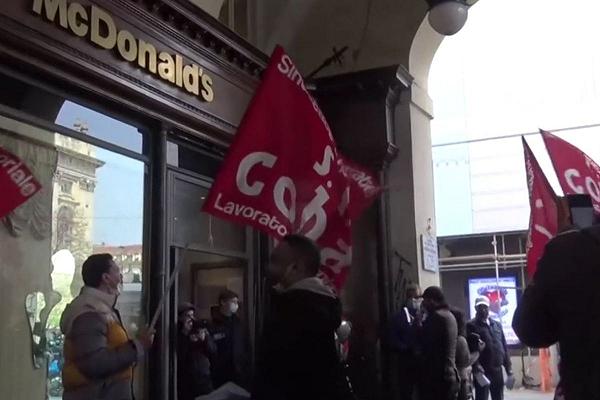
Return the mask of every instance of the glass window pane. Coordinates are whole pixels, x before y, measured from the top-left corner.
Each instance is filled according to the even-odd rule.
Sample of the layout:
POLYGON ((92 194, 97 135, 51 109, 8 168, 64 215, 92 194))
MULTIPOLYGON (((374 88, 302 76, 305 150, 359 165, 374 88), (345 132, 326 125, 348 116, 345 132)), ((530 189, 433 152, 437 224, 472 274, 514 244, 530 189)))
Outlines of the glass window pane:
MULTIPOLYGON (((61 376, 63 339, 60 324, 61 315, 66 305, 78 295, 82 286, 81 265, 91 253, 110 252, 122 270, 124 284, 117 305, 121 312, 125 327, 132 336, 144 324, 141 305, 142 293, 142 250, 145 165, 141 162, 66 136, 46 131, 6 118, 0 118, 0 146, 21 158, 30 168, 44 188, 6 218, 0 226, 0 250, 1 270, 11 273, 0 273, 0 291, 10 299, 0 304, 0 313, 10 321, 0 334, 0 365, 12 365, 0 377, 0 386, 8 398, 46 398, 46 391, 51 399, 60 399, 62 394, 61 376), (34 350, 47 359, 42 368, 48 368, 47 376, 36 371, 30 358, 32 335, 46 335, 47 340, 35 342, 34 350), (24 318, 27 304, 28 318, 24 318)), ((98 114, 90 122, 90 126, 102 126, 102 115, 98 114)), ((135 385, 136 390, 141 387, 138 380, 135 385)))
MULTIPOLYGON (((249 303, 248 296, 252 294, 246 292, 247 272, 247 261, 240 259, 195 251, 181 252, 184 262, 178 281, 178 298, 179 304, 192 303, 194 307, 194 317, 199 320, 208 322, 210 334, 217 348, 217 352, 211 359, 212 379, 217 386, 227 381, 233 381, 242 385, 248 382, 249 376, 249 361, 251 357, 249 329, 249 303), (238 300, 238 307, 234 314, 226 304, 220 304, 219 299, 221 293, 226 290, 234 292, 238 300), (235 350, 228 347, 230 341, 236 342, 235 350)), ((198 390, 186 379, 187 367, 185 363, 178 363, 178 390, 198 390)), ((190 334, 183 325, 178 324, 181 334, 191 338, 190 334)), ((193 394, 197 395, 203 394, 201 390, 193 394)), ((180 352, 176 357, 185 357, 180 352)), ((182 336, 178 336, 178 340, 182 340, 182 336)), ((180 350, 186 348, 179 346, 180 350)))
POLYGON ((133 151, 140 153, 142 152, 142 135, 137 128, 70 101, 66 100, 56 118, 56 123, 63 126, 92 136, 133 151))
POLYGON ((175 177, 174 182, 172 208, 174 241, 180 245, 193 244, 207 246, 211 248, 231 250, 245 253, 246 245, 246 229, 240 225, 236 225, 214 217, 200 211, 204 200, 208 193, 208 189, 175 177))
POLYGON ((61 96, 4 74, 0 72, 0 104, 29 113, 47 121, 72 129, 138 153, 142 153, 142 145, 143 135, 135 127, 66 99, 61 96))

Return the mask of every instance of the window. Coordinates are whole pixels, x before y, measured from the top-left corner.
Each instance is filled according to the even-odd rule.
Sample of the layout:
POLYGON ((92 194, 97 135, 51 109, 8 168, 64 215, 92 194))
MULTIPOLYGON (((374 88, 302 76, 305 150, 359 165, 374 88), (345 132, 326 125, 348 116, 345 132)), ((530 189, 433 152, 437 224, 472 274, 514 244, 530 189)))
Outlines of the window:
MULTIPOLYGON (((66 99, 56 92, 32 85, 22 80, 13 78, 13 73, 0 72, 0 104, 29 113, 46 121, 99 140, 116 145, 124 149, 141 154, 143 147, 143 136, 136 127, 87 107, 77 102, 66 99)), ((75 151, 83 158, 91 149, 87 143, 67 136, 56 137, 56 144, 64 148, 75 151)), ((58 161, 67 165, 76 164, 81 165, 81 160, 77 160, 65 155, 64 160, 58 161)))
MULTIPOLYGON (((100 139, 138 153, 142 153, 142 135, 136 128, 132 126, 110 117, 71 101, 65 100, 54 122, 60 125, 90 136, 100 139)), ((68 141, 73 141, 77 145, 76 139, 64 138, 68 141)), ((79 142, 81 147, 86 148, 84 142, 79 142)), ((85 155, 86 149, 82 149, 85 155)))
POLYGON ((64 182, 60 184, 60 190, 62 193, 69 194, 69 196, 72 192, 72 188, 73 184, 72 182, 64 182))
MULTIPOLYGON (((63 340, 60 328, 60 319, 65 306, 78 295, 82 286, 81 267, 84 260, 93 253, 111 253, 123 272, 123 288, 117 304, 126 328, 132 337, 144 323, 142 304, 144 201, 145 166, 143 162, 89 143, 0 116, 0 146, 18 156, 31 170, 43 189, 7 217, 0 226, 0 250, 1 270, 11 272, 0 276, 0 290, 7 298, 0 305, 0 313, 10 322, 0 332, 0 365, 9 365, 0 377, 0 386, 6 398, 46 399, 56 400, 62 397, 61 371, 63 363, 63 340), (48 368, 47 374, 40 373, 40 368, 48 368), (36 360, 32 365, 30 355, 36 360)), ((94 130, 111 125, 111 135, 128 135, 119 128, 124 125, 98 113, 83 110, 67 102, 59 113, 62 123, 88 124, 87 135, 96 135, 94 130)), ((134 381, 136 392, 141 388, 141 378, 134 381)), ((137 132, 136 128, 127 125, 128 132, 137 132)), ((144 369, 137 367, 137 375, 144 369)))

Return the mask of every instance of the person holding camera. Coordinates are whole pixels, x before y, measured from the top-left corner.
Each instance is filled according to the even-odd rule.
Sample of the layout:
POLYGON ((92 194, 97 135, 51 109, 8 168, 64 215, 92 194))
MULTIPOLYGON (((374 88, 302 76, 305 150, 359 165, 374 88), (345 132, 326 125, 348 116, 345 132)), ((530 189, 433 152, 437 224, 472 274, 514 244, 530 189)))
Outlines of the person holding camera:
POLYGON ((210 359, 216 354, 216 347, 208 331, 208 321, 194 319, 194 314, 189 311, 194 309, 192 304, 184 303, 179 307, 178 320, 177 359, 177 391, 179 400, 193 400, 198 396, 211 393, 213 389, 211 374, 211 364, 210 359))
POLYGON ((568 206, 570 200, 568 195, 566 200, 559 202, 559 228, 561 232, 546 245, 543 255, 537 264, 537 269, 518 306, 513 319, 513 327, 520 340, 526 345, 537 348, 545 348, 559 342, 561 358, 559 368, 561 381, 559 386, 562 398, 569 400, 585 399, 589 400, 600 399, 600 291, 597 286, 600 281, 600 225, 594 224, 593 209, 589 198, 589 221, 575 221, 568 206))

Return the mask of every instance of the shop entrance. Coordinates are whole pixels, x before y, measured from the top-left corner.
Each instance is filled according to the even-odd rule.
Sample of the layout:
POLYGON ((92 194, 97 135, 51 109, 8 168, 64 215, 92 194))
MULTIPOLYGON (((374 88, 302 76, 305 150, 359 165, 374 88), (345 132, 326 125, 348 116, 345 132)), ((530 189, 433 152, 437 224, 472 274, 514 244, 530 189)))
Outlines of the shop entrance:
POLYGON ((222 379, 223 371, 233 350, 232 380, 238 380, 239 385, 247 383, 250 377, 253 358, 256 306, 256 275, 251 230, 215 218, 201 211, 202 204, 209 191, 210 181, 199 176, 172 170, 168 172, 169 213, 170 267, 171 273, 180 268, 170 298, 170 365, 173 372, 169 378, 171 398, 175 399, 186 383, 183 371, 179 371, 189 354, 183 354, 181 342, 186 340, 181 331, 182 325, 178 318, 178 311, 183 304, 192 304, 194 311, 194 319, 209 331, 211 339, 218 352, 210 356, 211 366, 211 381, 217 386, 222 379), (219 298, 225 293, 229 296, 236 295, 239 307, 232 316, 222 305, 219 298))

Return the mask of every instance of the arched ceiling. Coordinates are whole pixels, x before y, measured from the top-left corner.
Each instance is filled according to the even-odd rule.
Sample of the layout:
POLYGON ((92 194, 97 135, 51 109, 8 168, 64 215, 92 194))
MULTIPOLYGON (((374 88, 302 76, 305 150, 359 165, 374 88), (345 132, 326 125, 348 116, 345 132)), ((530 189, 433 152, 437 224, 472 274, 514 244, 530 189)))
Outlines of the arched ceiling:
POLYGON ((324 70, 321 75, 337 74, 399 64, 407 65, 412 41, 427 12, 427 3, 423 0, 354 0, 350 2, 346 0, 304 0, 300 1, 288 0, 264 0, 258 2, 256 25, 258 27, 256 44, 265 52, 270 52, 276 44, 282 44, 291 55, 302 72, 306 75, 319 66, 325 59, 333 54, 333 47, 339 49, 345 46, 350 47, 344 55, 343 66, 333 65, 324 70))
MULTIPOLYGON (((349 46, 343 57, 343 65, 332 65, 323 70, 318 76, 330 75, 400 64, 409 66, 409 56, 413 39, 427 12, 427 1, 421 0, 247 0, 249 13, 249 39, 257 47, 268 55, 276 44, 281 44, 292 57, 299 68, 305 75, 317 68, 324 60, 333 54, 333 47, 340 48, 349 46)), ((224 2, 223 0, 189 0, 217 18, 224 2)))

